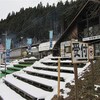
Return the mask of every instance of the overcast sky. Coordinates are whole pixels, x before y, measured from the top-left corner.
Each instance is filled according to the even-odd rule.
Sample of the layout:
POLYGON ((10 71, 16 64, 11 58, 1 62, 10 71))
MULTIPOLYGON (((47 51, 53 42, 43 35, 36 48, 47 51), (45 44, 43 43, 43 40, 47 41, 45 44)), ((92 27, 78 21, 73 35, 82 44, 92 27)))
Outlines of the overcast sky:
MULTIPOLYGON (((49 5, 50 4, 56 3, 55 4, 59 1, 61 0, 0 0, 0 19, 5 19, 7 17, 8 13, 14 11, 14 12, 18 12, 20 9, 20 8, 24 7, 25 8, 37 6, 38 3, 41 2, 44 4, 42 5, 46 5, 48 1, 49 5)), ((67 0, 62 0, 64 2, 67 0)), ((70 1, 71 0, 69 0, 69 1, 70 1)))

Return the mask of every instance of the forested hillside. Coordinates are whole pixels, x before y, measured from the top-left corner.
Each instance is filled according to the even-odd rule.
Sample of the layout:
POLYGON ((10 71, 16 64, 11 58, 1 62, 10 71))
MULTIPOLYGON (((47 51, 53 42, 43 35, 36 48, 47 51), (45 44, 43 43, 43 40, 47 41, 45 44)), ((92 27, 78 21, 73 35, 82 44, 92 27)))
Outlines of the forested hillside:
POLYGON ((36 7, 31 8, 31 7, 26 9, 22 8, 21 8, 19 12, 15 12, 9 13, 6 19, 1 19, 0 24, 0 34, 1 34, 7 31, 9 35, 10 34, 13 35, 17 37, 16 40, 16 42, 18 38, 22 36, 25 38, 28 37, 30 37, 34 39, 34 42, 41 41, 47 41, 49 38, 49 34, 48 36, 49 30, 53 30, 54 32, 54 39, 57 39, 63 32, 75 16, 82 6, 86 1, 87 0, 79 0, 75 1, 71 0, 71 2, 68 2, 68 0, 64 3, 61 1, 57 3, 57 6, 54 5, 56 4, 50 5, 48 4, 45 6, 44 7, 41 1, 36 7))

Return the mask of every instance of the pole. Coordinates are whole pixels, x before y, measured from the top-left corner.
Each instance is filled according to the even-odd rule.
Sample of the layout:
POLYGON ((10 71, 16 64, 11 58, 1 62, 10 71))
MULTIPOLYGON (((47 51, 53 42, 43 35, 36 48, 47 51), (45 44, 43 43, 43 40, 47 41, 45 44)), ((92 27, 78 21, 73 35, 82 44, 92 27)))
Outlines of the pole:
POLYGON ((92 74, 92 87, 93 91, 92 89, 94 95, 95 92, 94 81, 94 69, 93 64, 93 60, 92 59, 90 60, 91 64, 92 74))
POLYGON ((74 70, 75 82, 75 100, 78 100, 78 77, 77 68, 77 64, 73 64, 74 66, 74 70))
POLYGON ((6 76, 6 43, 7 35, 7 31, 5 34, 5 78, 6 76))
POLYGON ((2 58, 1 55, 2 55, 0 51, 0 66, 2 62, 2 58))
POLYGON ((7 35, 7 31, 5 34, 1 34, 5 36, 5 58, 4 56, 5 60, 4 58, 5 68, 5 78, 6 76, 6 43, 7 35))
POLYGON ((60 94, 60 56, 58 59, 58 95, 57 96, 58 100, 59 100, 60 94))

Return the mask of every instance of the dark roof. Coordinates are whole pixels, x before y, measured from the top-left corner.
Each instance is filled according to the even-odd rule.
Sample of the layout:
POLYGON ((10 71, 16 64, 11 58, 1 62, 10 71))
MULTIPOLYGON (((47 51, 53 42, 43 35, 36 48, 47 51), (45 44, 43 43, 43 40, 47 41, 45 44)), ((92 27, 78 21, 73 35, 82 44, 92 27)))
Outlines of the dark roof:
POLYGON ((80 10, 76 15, 74 18, 68 26, 61 36, 57 41, 54 47, 54 48, 61 43, 59 42, 63 40, 62 39, 67 35, 65 34, 69 34, 67 33, 68 31, 76 20, 77 20, 78 17, 84 9, 88 4, 88 3, 92 1, 92 2, 99 3, 100 3, 100 0, 87 0, 85 4, 84 4, 80 10))

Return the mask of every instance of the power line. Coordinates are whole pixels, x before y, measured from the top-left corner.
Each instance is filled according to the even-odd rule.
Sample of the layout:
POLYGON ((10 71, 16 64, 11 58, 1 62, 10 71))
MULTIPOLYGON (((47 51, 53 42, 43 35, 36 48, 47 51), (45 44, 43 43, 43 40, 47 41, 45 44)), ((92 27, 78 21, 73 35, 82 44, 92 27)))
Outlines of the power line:
MULTIPOLYGON (((39 18, 32 20, 33 23, 18 33, 22 33, 33 27, 32 25, 33 25, 40 21, 44 18, 50 14, 54 13, 55 11, 61 7, 63 6, 59 6, 56 10, 56 7, 55 8, 55 9, 54 9, 46 14, 47 15, 44 15, 40 18, 39 18)), ((30 16, 29 20, 31 18, 30 16)), ((60 1, 61 1, 62 0, 60 0, 60 1)))

